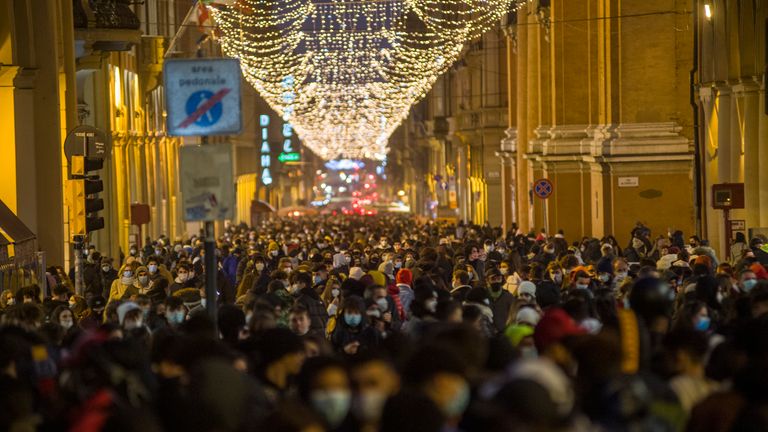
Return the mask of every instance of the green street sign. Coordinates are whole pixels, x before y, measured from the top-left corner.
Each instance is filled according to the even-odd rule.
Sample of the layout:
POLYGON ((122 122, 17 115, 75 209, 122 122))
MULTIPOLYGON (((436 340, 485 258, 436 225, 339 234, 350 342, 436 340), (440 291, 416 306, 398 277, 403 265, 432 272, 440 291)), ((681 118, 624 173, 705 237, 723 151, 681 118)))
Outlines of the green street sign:
POLYGON ((297 162, 301 160, 301 154, 298 152, 283 152, 278 156, 278 160, 282 163, 289 162, 297 162))

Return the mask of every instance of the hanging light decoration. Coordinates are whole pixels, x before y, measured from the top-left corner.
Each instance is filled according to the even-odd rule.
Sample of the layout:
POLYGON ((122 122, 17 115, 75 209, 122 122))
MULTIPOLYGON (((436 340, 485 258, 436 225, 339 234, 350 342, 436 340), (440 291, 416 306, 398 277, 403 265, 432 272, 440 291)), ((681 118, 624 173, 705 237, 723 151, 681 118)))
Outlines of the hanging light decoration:
POLYGON ((238 0, 234 4, 211 6, 223 50, 226 55, 240 59, 244 77, 286 121, 290 121, 306 146, 323 159, 346 158, 385 159, 388 137, 406 117, 411 106, 425 96, 435 82, 460 56, 464 43, 490 29, 510 10, 518 7, 530 0, 238 0))

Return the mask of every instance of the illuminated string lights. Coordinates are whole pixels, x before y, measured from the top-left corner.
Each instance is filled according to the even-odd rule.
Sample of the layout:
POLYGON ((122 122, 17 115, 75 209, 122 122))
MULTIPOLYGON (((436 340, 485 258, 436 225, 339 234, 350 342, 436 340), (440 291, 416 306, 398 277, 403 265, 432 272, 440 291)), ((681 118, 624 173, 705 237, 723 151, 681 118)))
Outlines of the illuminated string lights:
POLYGON ((290 121, 306 146, 323 159, 346 158, 385 159, 388 138, 408 114, 410 107, 424 97, 435 82, 460 56, 464 43, 492 28, 508 10, 520 7, 529 0, 237 0, 234 4, 211 6, 223 50, 226 55, 240 59, 244 77, 286 121, 290 121))

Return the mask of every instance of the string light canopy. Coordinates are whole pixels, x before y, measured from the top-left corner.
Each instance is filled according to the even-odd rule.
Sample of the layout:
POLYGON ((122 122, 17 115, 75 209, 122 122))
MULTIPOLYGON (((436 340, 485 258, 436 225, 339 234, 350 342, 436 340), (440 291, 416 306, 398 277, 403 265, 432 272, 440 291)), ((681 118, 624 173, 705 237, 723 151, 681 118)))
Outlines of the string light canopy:
POLYGON ((425 96, 437 78, 459 58, 464 44, 490 29, 510 10, 518 8, 530 0, 238 0, 234 4, 211 6, 223 51, 228 56, 240 59, 244 77, 286 121, 290 121, 305 145, 323 159, 348 158, 385 159, 388 138, 406 117, 411 106, 425 96))

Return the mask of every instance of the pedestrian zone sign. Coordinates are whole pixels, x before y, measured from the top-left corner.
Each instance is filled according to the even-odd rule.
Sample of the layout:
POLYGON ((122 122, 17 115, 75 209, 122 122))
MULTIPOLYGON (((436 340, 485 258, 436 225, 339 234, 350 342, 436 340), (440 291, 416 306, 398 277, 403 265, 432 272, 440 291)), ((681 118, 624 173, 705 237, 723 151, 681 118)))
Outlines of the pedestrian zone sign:
POLYGON ((241 130, 240 64, 238 59, 171 59, 165 61, 163 72, 164 79, 168 135, 176 136, 196 136, 238 134, 241 130))

